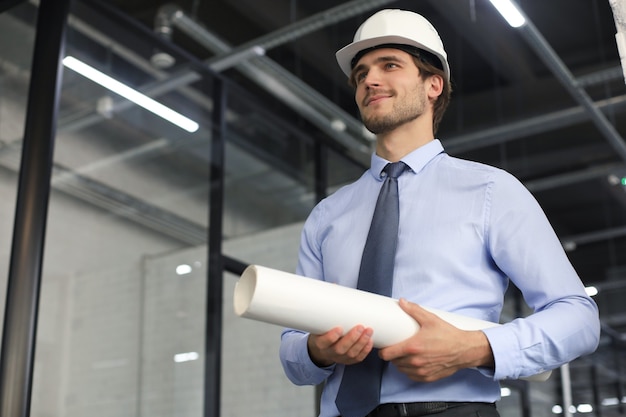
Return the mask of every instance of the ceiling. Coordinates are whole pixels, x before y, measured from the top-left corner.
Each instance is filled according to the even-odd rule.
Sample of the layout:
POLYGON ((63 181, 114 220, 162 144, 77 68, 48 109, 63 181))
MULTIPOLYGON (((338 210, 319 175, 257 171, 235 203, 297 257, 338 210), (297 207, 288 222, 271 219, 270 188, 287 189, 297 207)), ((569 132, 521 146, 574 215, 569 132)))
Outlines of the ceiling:
MULTIPOLYGON (((175 58, 196 59, 236 84, 230 106, 231 134, 227 157, 226 236, 231 236, 304 219, 316 200, 314 167, 316 143, 323 143, 332 150, 326 161, 328 189, 332 190, 357 177, 368 164, 372 138, 360 125, 352 92, 334 59, 334 51, 350 42, 359 23, 379 9, 389 7, 416 11, 429 19, 439 31, 449 56, 454 95, 438 134, 449 154, 504 168, 519 178, 539 200, 584 283, 601 289, 597 297, 606 329, 622 340, 626 330, 626 188, 626 88, 615 42, 615 22, 608 0, 517 0, 530 23, 519 29, 509 27, 487 0, 370 0, 343 2, 327 0, 85 0, 73 2, 71 49, 95 60, 113 55, 121 57, 117 63, 131 77, 137 72, 158 79, 191 74, 188 66, 156 67, 151 59, 158 50, 143 47, 127 36, 126 30, 136 22, 175 58), (171 30, 166 38, 158 31, 165 22, 171 30)), ((58 178, 54 185, 79 198, 111 206, 132 206, 124 214, 190 245, 204 244, 207 226, 204 212, 187 204, 158 207, 148 204, 147 188, 133 184, 110 184, 104 176, 87 177, 84 170, 80 182, 64 183, 58 178)), ((175 147, 187 149, 189 157, 170 157, 166 162, 178 173, 167 181, 199 188, 206 178, 207 143, 181 140, 175 147)), ((59 128, 68 134, 86 126, 102 115, 86 112, 76 104, 96 94, 67 75, 59 128)), ((111 149, 126 149, 125 142, 140 145, 142 155, 160 153, 169 143, 139 135, 136 130, 108 132, 106 126, 96 131, 111 149)), ((58 168, 79 171, 75 152, 64 161, 62 152, 54 157, 58 168)), ((185 100, 211 108, 211 99, 185 89, 185 100)), ((125 118, 137 117, 132 110, 119 106, 114 109, 125 118)), ((28 68, 28 58, 13 49, 18 65, 28 68)), ((140 153, 136 150, 115 158, 132 160, 140 153)), ((0 47, 20 49, 0 36, 0 47)), ((199 88, 199 82, 193 78, 184 84, 199 88)), ((160 163, 150 173, 164 171, 160 163)), ((18 2, 4 0, 1 5, 18 2)))

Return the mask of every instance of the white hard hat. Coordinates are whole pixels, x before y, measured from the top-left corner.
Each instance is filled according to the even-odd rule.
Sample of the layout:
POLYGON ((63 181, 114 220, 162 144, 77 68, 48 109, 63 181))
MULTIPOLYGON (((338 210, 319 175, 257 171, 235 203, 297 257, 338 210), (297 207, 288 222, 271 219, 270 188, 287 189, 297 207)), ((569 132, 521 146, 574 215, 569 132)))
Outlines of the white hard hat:
POLYGON ((446 53, 438 33, 429 21, 419 14, 409 11, 394 9, 388 9, 379 11, 366 20, 356 31, 353 42, 336 52, 336 57, 339 65, 343 72, 349 77, 353 66, 352 60, 361 51, 383 45, 392 44, 412 46, 429 52, 435 55, 441 62, 447 81, 450 79, 450 71, 446 53))

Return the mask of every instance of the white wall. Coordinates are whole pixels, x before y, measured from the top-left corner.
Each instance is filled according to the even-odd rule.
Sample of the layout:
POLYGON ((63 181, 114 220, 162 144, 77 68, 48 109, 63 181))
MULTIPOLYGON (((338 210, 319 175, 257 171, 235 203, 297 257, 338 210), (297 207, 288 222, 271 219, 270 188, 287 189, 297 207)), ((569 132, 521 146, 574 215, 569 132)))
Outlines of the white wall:
MULTIPOLYGON (((203 377, 204 319, 206 307, 206 246, 179 250, 171 243, 115 217, 99 215, 81 204, 57 195, 51 206, 46 261, 41 301, 32 416, 176 416, 201 416, 204 397, 203 377), (198 360, 175 364, 174 354, 198 351, 198 360), (174 270, 183 263, 193 266, 190 274, 178 276, 174 270), (74 225, 76 233, 67 230, 68 223, 74 225)), ((313 417, 315 408, 314 387, 295 387, 285 378, 278 359, 280 328, 235 317, 232 308, 232 293, 237 277, 226 273, 224 280, 223 366, 222 371, 222 416, 292 416, 313 417)), ((293 271, 301 223, 225 242, 225 252, 241 260, 293 271)))
MULTIPOLYGON (((203 343, 206 288, 206 247, 200 247, 146 260, 144 287, 144 328, 142 346, 142 367, 141 416, 200 416, 203 396, 202 384, 204 368, 203 357, 203 343), (175 364, 172 359, 176 353, 200 352, 200 360, 175 364), (190 274, 178 276, 173 272, 180 263, 194 267, 190 274)), ((313 416, 315 408, 314 387, 295 387, 284 376, 278 357, 278 349, 281 328, 240 318, 233 314, 232 296, 237 277, 227 273, 224 279, 223 320, 221 408, 223 417, 234 417, 250 415, 265 416, 313 416)), ((293 271, 301 223, 225 242, 225 253, 238 259, 293 271)))

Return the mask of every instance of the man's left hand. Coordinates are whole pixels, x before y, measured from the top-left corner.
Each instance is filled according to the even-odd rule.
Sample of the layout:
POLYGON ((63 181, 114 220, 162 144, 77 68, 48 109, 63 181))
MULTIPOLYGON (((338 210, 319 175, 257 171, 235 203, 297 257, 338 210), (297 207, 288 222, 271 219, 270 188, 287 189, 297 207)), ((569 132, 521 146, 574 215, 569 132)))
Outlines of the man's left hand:
POLYGON ((392 362, 398 369, 413 380, 423 382, 432 382, 451 375, 461 369, 480 366, 494 366, 493 354, 486 335, 481 331, 465 331, 459 329, 416 304, 400 299, 400 307, 420 324, 420 329, 415 335, 404 341, 380 350, 379 355, 383 360, 392 362))

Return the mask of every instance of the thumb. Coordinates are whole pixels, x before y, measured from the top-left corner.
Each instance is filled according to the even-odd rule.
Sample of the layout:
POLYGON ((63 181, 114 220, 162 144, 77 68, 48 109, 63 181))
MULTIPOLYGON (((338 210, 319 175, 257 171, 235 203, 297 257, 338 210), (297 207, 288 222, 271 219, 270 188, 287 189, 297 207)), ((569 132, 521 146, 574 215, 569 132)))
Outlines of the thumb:
POLYGON ((428 311, 417 304, 411 302, 403 298, 399 299, 399 304, 403 311, 404 311, 421 325, 428 321, 432 318, 433 314, 428 311))

